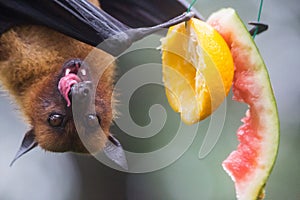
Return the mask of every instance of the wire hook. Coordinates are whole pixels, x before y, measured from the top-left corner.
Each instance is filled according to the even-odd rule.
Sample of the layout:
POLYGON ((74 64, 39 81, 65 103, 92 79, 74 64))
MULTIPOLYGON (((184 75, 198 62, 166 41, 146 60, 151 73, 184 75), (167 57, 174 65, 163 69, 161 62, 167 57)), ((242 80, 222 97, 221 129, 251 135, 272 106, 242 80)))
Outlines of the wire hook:
POLYGON ((255 26, 253 28, 249 30, 249 32, 254 38, 255 36, 256 35, 266 31, 267 29, 268 31, 268 25, 257 21, 252 21, 247 23, 250 25, 251 25, 255 26))

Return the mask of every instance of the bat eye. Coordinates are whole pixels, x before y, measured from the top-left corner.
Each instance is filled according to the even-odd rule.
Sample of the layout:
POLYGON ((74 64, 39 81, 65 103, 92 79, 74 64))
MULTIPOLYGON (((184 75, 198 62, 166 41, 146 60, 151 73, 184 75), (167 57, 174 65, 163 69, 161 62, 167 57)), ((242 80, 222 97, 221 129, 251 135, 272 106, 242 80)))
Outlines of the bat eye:
POLYGON ((91 128, 95 128, 99 126, 100 124, 100 119, 97 115, 93 114, 90 114, 86 116, 85 123, 87 127, 91 128))
POLYGON ((64 117, 63 115, 55 113, 53 113, 49 115, 48 120, 49 125, 53 127, 58 127, 62 125, 64 117))

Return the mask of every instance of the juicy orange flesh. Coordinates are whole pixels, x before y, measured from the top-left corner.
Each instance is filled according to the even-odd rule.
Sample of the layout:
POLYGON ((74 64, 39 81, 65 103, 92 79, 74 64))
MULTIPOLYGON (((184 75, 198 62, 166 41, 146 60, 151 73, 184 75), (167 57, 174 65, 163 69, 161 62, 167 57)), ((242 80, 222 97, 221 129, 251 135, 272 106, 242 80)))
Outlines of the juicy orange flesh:
POLYGON ((166 93, 169 103, 174 110, 181 113, 181 117, 184 122, 188 124, 193 124, 208 116, 221 104, 231 88, 233 76, 233 60, 229 49, 226 43, 220 34, 207 24, 197 19, 192 19, 188 21, 186 27, 184 22, 169 29, 168 34, 162 46, 163 54, 162 53, 163 69, 163 78, 166 88, 166 93))
MULTIPOLYGON (((163 72, 164 74, 168 73, 167 70, 169 70, 173 72, 174 73, 178 74, 179 78, 184 80, 181 86, 181 87, 179 85, 179 90, 185 90, 180 88, 185 87, 185 83, 186 84, 191 88, 186 88, 187 90, 190 89, 195 90, 195 79, 196 69, 189 63, 182 59, 179 59, 177 55, 173 53, 167 52, 163 54, 165 55, 164 56, 170 58, 164 63, 168 66, 163 68, 163 72), (176 64, 174 65, 174 60, 176 60, 176 64), (183 72, 184 70, 184 73, 180 73, 183 72)), ((172 108, 177 112, 179 112, 180 105, 180 101, 177 96, 176 94, 176 90, 172 92, 171 90, 167 89, 166 92, 168 99, 172 99, 176 101, 172 103, 171 104, 172 108)), ((180 84, 178 81, 178 85, 180 84)), ((173 77, 171 78, 174 78, 174 74, 173 77)))

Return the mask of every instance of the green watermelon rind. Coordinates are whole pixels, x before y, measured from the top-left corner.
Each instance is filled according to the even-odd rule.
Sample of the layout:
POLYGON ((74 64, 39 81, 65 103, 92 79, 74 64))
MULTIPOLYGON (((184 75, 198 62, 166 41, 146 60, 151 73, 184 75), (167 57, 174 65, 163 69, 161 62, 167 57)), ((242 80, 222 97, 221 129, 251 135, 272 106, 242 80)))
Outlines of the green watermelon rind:
POLYGON ((222 9, 212 14, 207 21, 210 24, 224 37, 231 50, 235 48, 238 52, 239 56, 244 56, 251 61, 247 66, 250 71, 255 73, 252 77, 250 77, 257 87, 261 87, 261 90, 258 95, 259 99, 255 101, 249 109, 258 109, 262 108, 257 117, 261 123, 260 125, 264 124, 265 127, 259 127, 261 131, 260 131, 262 138, 260 145, 263 150, 258 160, 258 165, 252 174, 248 175, 243 182, 237 183, 230 170, 228 170, 224 164, 230 156, 236 152, 234 150, 223 163, 223 167, 235 182, 236 192, 237 198, 241 200, 256 199, 260 199, 266 183, 274 165, 277 156, 279 143, 279 124, 278 111, 269 76, 267 69, 258 49, 253 40, 246 27, 234 9, 230 8, 225 9, 222 9), (227 37, 229 33, 231 37, 227 37))

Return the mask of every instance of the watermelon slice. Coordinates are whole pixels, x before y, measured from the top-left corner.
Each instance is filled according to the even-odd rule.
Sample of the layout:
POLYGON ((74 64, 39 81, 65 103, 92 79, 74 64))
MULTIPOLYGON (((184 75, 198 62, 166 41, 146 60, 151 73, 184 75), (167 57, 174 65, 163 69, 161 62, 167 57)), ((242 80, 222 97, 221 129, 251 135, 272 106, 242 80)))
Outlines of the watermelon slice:
POLYGON ((262 58, 251 36, 243 23, 235 11, 230 8, 226 8, 212 14, 209 18, 207 22, 217 30, 223 37, 227 43, 231 51, 235 65, 235 70, 233 84, 233 88, 234 100, 247 103, 249 107, 245 117, 241 120, 244 124, 238 129, 237 134, 239 142, 237 150, 233 151, 223 163, 223 167, 231 177, 235 183, 236 194, 238 199, 242 200, 257 199, 262 199, 264 196, 264 187, 275 162, 278 149, 279 139, 279 122, 276 104, 266 67, 262 58))

